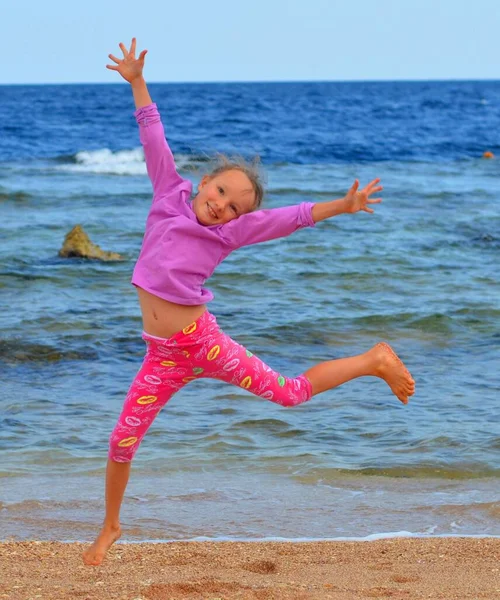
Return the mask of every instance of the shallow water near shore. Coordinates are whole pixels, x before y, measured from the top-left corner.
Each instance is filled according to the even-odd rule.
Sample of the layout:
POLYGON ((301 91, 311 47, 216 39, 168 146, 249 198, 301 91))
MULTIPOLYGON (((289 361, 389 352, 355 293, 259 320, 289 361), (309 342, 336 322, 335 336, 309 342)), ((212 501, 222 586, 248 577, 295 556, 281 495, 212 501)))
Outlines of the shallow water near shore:
MULTIPOLYGON (((481 160, 484 149, 499 154, 500 82, 465 82, 435 84, 308 84, 152 85, 152 93, 160 108, 181 173, 197 182, 213 150, 261 154, 268 180, 267 207, 340 197, 355 179, 383 178, 384 200, 373 215, 342 216, 277 241, 240 250, 224 262, 207 285, 216 293, 210 308, 225 331, 278 370, 292 376, 322 360, 360 353, 382 339, 390 341, 417 380, 417 394, 404 408, 383 382, 367 377, 321 395, 290 411, 219 382, 202 380, 184 388, 163 410, 137 453, 122 517, 128 540, 304 538, 326 539, 402 531, 424 535, 500 535, 500 275, 500 160, 481 160)), ((0 401, 0 538, 80 540, 92 538, 102 518, 107 439, 144 352, 139 309, 130 279, 150 202, 150 189, 133 119, 130 92, 125 86, 0 86, 0 294, 0 366, 2 386, 0 401), (96 244, 122 254, 125 260, 106 263, 56 257, 66 232, 80 222, 96 244), (24 117, 11 119, 21 105, 24 117)))
MULTIPOLYGON (((155 541, 201 539, 220 540, 249 540, 270 539, 303 540, 366 538, 378 533, 387 538, 394 534, 430 536, 445 535, 499 535, 499 529, 491 526, 499 519, 498 488, 494 481, 483 479, 465 482, 432 480, 423 484, 420 479, 364 478, 353 475, 338 477, 330 484, 322 482, 305 485, 289 474, 245 471, 240 473, 222 468, 199 472, 162 473, 143 465, 136 465, 122 513, 123 541, 155 541)), ((28 539, 78 541, 91 539, 103 512, 102 485, 101 477, 80 475, 59 478, 32 476, 29 483, 38 491, 22 501, 26 481, 21 478, 12 479, 0 505, 3 539, 28 539)))

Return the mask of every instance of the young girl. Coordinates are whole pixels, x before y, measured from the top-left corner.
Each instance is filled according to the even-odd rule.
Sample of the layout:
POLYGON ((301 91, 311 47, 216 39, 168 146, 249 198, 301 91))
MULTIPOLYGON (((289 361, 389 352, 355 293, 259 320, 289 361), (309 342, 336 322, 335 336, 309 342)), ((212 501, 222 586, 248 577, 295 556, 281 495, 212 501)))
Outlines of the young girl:
POLYGON ((122 412, 111 435, 106 475, 106 510, 103 526, 93 545, 83 553, 84 563, 99 566, 110 546, 121 536, 119 512, 129 476, 131 461, 154 418, 175 392, 191 381, 205 377, 220 379, 284 406, 293 406, 307 401, 313 396, 361 376, 375 376, 385 380, 396 397, 405 404, 414 392, 414 380, 388 344, 380 343, 362 355, 320 363, 296 378, 288 378, 277 373, 223 332, 205 305, 214 297, 203 285, 218 264, 237 248, 289 235, 297 230, 342 213, 374 212, 369 206, 382 200, 369 198, 381 189, 378 178, 359 191, 357 179, 344 198, 322 203, 307 203, 269 210, 257 210, 262 202, 263 190, 255 169, 245 164, 227 162, 200 181, 197 195, 191 200, 192 184, 177 173, 172 153, 167 144, 159 114, 149 95, 142 73, 146 51, 135 57, 136 41, 134 37, 129 50, 122 44, 123 60, 109 55, 116 65, 107 65, 131 84, 148 173, 153 185, 153 203, 148 217, 141 251, 131 279, 137 290, 143 318, 143 335, 147 348, 145 359, 126 397, 122 412))

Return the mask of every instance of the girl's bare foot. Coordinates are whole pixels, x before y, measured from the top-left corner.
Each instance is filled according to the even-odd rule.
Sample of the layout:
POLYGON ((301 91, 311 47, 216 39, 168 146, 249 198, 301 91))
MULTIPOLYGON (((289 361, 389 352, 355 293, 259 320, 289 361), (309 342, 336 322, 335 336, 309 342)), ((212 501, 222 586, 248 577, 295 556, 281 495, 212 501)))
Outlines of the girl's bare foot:
POLYGON ((94 543, 83 554, 83 560, 86 565, 97 566, 101 564, 108 550, 114 542, 120 538, 121 534, 121 527, 112 527, 104 525, 94 543))
POLYGON ((414 394, 415 388, 415 382, 411 375, 401 360, 389 345, 382 341, 372 348, 371 352, 373 352, 376 366, 374 374, 379 377, 385 380, 394 394, 402 403, 407 404, 410 396, 414 394))

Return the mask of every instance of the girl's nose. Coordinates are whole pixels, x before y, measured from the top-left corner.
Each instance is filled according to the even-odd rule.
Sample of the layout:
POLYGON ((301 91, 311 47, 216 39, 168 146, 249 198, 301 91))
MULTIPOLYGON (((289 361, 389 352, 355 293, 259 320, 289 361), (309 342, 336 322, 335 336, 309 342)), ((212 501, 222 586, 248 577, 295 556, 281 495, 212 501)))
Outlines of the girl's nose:
POLYGON ((224 208, 220 200, 214 200, 212 204, 214 211, 219 215, 223 212, 224 208))

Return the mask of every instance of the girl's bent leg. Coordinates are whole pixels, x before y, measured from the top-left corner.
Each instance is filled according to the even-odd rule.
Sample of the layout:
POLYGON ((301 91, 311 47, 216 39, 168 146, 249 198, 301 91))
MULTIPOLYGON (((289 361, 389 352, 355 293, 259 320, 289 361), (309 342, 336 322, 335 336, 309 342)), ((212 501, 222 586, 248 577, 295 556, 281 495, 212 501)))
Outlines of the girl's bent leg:
POLYGON ((414 393, 415 383, 407 369, 388 344, 380 343, 364 354, 347 358, 326 361, 315 366, 296 378, 290 378, 282 376, 220 330, 218 336, 211 338, 209 343, 197 357, 204 371, 204 376, 220 379, 246 389, 259 396, 285 406, 294 406, 308 400, 313 396, 361 376, 374 376, 384 379, 401 402, 407 404, 409 396, 414 393))
POLYGON ((212 338, 199 354, 197 358, 203 370, 203 376, 222 380, 247 390, 258 396, 286 407, 295 406, 309 400, 312 395, 311 382, 303 375, 293 378, 286 377, 275 371, 255 355, 221 331, 216 338, 212 338))
POLYGON ((338 386, 353 379, 363 376, 374 376, 384 379, 398 399, 405 404, 408 402, 408 397, 414 394, 415 382, 403 363, 387 343, 379 343, 366 353, 352 357, 327 361, 318 364, 304 373, 311 383, 312 387, 312 396, 338 386))

